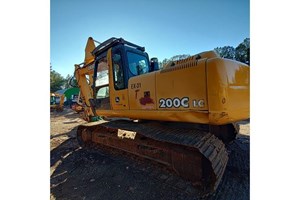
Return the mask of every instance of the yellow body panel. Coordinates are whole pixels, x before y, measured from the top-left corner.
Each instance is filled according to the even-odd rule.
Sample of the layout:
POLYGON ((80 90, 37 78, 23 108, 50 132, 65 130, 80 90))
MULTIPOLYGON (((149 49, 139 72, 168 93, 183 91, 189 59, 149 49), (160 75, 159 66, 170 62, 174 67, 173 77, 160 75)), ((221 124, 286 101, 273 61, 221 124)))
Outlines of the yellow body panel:
POLYGON ((153 110, 176 111, 192 110, 203 111, 208 110, 207 102, 207 98, 205 70, 205 59, 197 61, 193 61, 171 68, 134 77, 129 80, 128 91, 129 89, 129 95, 130 109, 134 110, 139 109, 153 110))
POLYGON ((127 89, 121 90, 115 90, 113 87, 112 91, 110 88, 110 96, 111 108, 114 110, 129 110, 128 101, 128 91, 127 89))
POLYGON ((201 111, 208 110, 207 103, 206 78, 205 67, 205 63, 206 59, 199 60, 191 60, 173 67, 156 72, 156 80, 157 102, 159 102, 158 110, 173 110, 179 111, 184 110, 197 111, 201 111))
POLYGON ((152 110, 157 109, 156 92, 156 81, 155 83, 156 78, 156 74, 157 73, 153 72, 152 73, 144 74, 139 76, 133 77, 129 80, 128 88, 129 96, 130 110, 152 110))
POLYGON ((242 63, 226 59, 214 58, 207 61, 208 99, 209 102, 210 122, 217 124, 221 124, 240 120, 249 118, 250 108, 249 102, 250 94, 250 77, 249 66, 242 63))

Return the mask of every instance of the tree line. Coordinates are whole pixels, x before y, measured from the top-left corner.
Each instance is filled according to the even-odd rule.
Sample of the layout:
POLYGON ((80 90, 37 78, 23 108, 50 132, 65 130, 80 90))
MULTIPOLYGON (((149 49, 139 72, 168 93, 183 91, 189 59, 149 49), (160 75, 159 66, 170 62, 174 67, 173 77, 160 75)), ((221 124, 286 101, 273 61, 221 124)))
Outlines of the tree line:
POLYGON ((250 65, 250 38, 247 38, 236 47, 235 48, 231 46, 218 47, 214 49, 222 58, 226 58, 236 60, 247 64, 250 65))
MULTIPOLYGON (((247 64, 250 65, 250 38, 245 38, 237 47, 229 46, 218 47, 214 48, 214 51, 221 57, 239 61, 247 64)), ((183 54, 179 55, 176 55, 168 59, 166 58, 160 62, 159 63, 160 68, 163 68, 166 64, 170 62, 179 60, 184 59, 190 56, 189 54, 183 54)))
POLYGON ((57 91, 58 90, 71 88, 72 87, 69 82, 72 77, 68 74, 65 78, 59 73, 52 69, 52 65, 50 63, 50 92, 52 93, 57 91))
MULTIPOLYGON (((215 51, 221 56, 219 57, 226 58, 236 60, 247 64, 250 65, 250 38, 245 38, 237 47, 229 46, 218 47, 214 48, 214 52, 215 51)), ((70 88, 72 87, 69 82, 69 81, 72 77, 68 74, 65 78, 60 74, 51 68, 53 67, 52 66, 50 62, 50 92, 54 92, 61 89, 65 89, 70 88)), ((190 56, 189 54, 183 54, 179 55, 175 55, 168 59, 166 58, 162 60, 159 64, 160 68, 161 68, 171 61, 175 61, 179 60, 184 59, 190 56)), ((76 82, 71 85, 76 85, 76 82)))

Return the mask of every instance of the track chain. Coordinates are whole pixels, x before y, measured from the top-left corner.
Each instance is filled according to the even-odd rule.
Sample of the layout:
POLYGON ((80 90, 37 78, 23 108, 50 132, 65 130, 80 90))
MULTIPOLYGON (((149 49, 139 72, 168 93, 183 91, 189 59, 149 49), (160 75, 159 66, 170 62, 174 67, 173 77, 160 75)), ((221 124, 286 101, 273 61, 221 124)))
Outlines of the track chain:
POLYGON ((154 122, 136 123, 129 121, 121 120, 104 123, 90 123, 85 125, 81 125, 78 129, 78 137, 79 143, 84 144, 80 137, 83 130, 85 129, 89 129, 91 134, 95 132, 99 129, 103 132, 103 129, 107 130, 107 134, 114 134, 117 129, 126 130, 135 132, 146 137, 150 138, 154 140, 183 146, 191 148, 196 149, 210 162, 213 170, 214 176, 214 183, 212 184, 213 188, 211 189, 209 193, 213 193, 217 188, 221 180, 225 170, 228 160, 228 154, 225 147, 224 143, 215 136, 207 131, 197 129, 183 128, 174 128, 167 126, 154 122))

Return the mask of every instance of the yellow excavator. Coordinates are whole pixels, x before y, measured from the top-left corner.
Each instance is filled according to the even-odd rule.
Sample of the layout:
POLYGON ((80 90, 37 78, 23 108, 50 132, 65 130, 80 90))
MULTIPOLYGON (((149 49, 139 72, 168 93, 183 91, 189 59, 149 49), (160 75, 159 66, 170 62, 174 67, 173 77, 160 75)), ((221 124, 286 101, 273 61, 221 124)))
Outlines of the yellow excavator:
POLYGON ((54 110, 58 112, 62 112, 63 111, 63 107, 65 95, 63 93, 62 95, 57 93, 50 93, 50 112, 53 112, 54 110), (56 102, 56 100, 57 98, 61 99, 59 101, 59 103, 56 102))
POLYGON ((95 39, 89 37, 85 50, 85 59, 83 63, 75 65, 75 76, 79 86, 84 109, 85 118, 89 123, 80 125, 77 130, 77 139, 80 145, 85 147, 96 146, 106 146, 128 152, 132 154, 164 164, 183 178, 190 181, 201 190, 202 194, 209 194, 214 192, 218 186, 225 170, 228 159, 228 155, 225 144, 234 140, 237 133, 233 124, 242 120, 249 119, 249 101, 250 81, 249 66, 240 62, 219 57, 214 51, 203 52, 179 61, 172 62, 160 70, 156 57, 150 59, 144 48, 121 38, 111 38, 95 46, 95 39), (114 119, 106 122, 102 120, 96 121, 99 116, 114 119))

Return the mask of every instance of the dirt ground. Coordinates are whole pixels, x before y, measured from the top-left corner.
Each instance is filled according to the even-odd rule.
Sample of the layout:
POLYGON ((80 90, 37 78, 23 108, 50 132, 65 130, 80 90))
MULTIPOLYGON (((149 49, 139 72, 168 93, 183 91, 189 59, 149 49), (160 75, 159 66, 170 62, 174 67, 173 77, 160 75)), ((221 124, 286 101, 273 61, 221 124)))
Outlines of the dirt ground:
MULTIPOLYGON (((201 199, 199 195, 199 191, 191 185, 191 183, 182 179, 172 172, 149 161, 145 160, 141 160, 135 157, 119 151, 112 151, 108 149, 84 149, 80 148, 76 140, 76 132, 77 126, 86 122, 80 118, 80 115, 69 109, 65 109, 62 113, 52 112, 50 117, 51 129, 50 141, 51 151, 50 184, 51 190, 50 199, 110 199, 115 200, 120 199, 130 200, 143 199, 147 200, 154 199, 201 199)), ((250 167, 249 163, 250 145, 250 122, 243 122, 238 125, 239 133, 236 140, 227 147, 229 155, 229 161, 225 172, 221 182, 216 192, 212 195, 204 198, 210 200, 222 200, 233 199, 243 200, 250 199, 250 167)))

